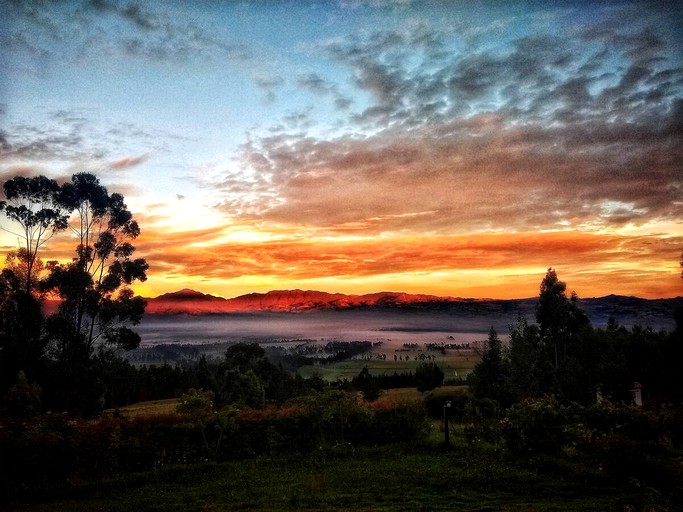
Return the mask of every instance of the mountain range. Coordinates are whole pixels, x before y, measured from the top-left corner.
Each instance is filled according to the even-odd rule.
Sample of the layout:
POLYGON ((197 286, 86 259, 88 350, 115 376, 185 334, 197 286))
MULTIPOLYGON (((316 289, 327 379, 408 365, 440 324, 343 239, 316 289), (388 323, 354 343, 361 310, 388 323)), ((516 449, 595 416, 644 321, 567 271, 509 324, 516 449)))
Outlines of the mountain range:
POLYGON ((184 289, 179 291, 164 294, 157 297, 147 299, 147 314, 194 314, 267 311, 276 312, 294 312, 370 308, 423 307, 427 305, 433 306, 472 300, 430 295, 384 292, 362 295, 352 295, 305 290, 276 290, 265 293, 252 293, 229 299, 206 294, 190 289, 184 289))
MULTIPOLYGON (((191 289, 185 289, 147 299, 147 313, 154 315, 246 313, 265 312, 282 312, 295 313, 325 311, 364 310, 391 310, 435 312, 466 316, 501 317, 513 318, 521 314, 533 319, 537 298, 513 299, 474 299, 391 292, 383 292, 361 295, 352 295, 306 290, 277 290, 264 293, 252 293, 229 299, 206 294, 191 289)), ((604 297, 579 299, 579 304, 596 326, 605 325, 611 316, 624 325, 639 325, 670 329, 674 326, 673 316, 675 307, 683 308, 683 297, 664 299, 644 299, 636 297, 609 295, 604 297)))

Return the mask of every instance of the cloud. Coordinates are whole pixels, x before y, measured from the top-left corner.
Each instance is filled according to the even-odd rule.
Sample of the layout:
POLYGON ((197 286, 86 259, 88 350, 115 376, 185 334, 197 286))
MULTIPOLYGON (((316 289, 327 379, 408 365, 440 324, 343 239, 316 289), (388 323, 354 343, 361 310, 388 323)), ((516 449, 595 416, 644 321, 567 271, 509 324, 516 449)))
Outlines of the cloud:
POLYGON ((79 108, 52 110, 37 106, 30 114, 30 122, 18 122, 8 123, 5 131, 0 130, 0 165, 25 165, 39 163, 62 167, 66 165, 70 167, 85 166, 88 170, 106 174, 112 171, 120 171, 146 162, 153 153, 169 154, 178 147, 193 142, 190 137, 160 129, 123 122, 103 124, 95 111, 79 108), (122 151, 130 152, 128 156, 121 156, 122 151))
POLYGON ((302 87, 322 96, 325 96, 331 93, 335 88, 335 85, 325 80, 316 73, 310 73, 299 76, 297 80, 297 84, 302 87))
MULTIPOLYGON (((671 56, 671 42, 651 26, 650 17, 627 27, 612 23, 608 31, 598 23, 592 30, 543 33, 511 40, 511 45, 487 47, 469 53, 449 50, 448 34, 422 24, 414 31, 381 30, 320 43, 332 62, 347 68, 350 80, 373 100, 360 111, 350 112, 348 130, 329 138, 308 133, 303 122, 295 134, 289 127, 252 138, 241 147, 237 165, 250 179, 240 179, 240 169, 230 179, 209 184, 224 194, 218 209, 242 218, 318 228, 320 233, 380 234, 429 232, 446 234, 472 231, 573 229, 594 231, 682 218, 683 146, 683 67, 680 57, 671 56)), ((315 73, 298 77, 298 85, 322 95, 335 86, 315 73)))
POLYGON ((226 280, 249 276, 275 276, 284 281, 326 279, 364 280, 384 275, 428 275, 436 273, 455 274, 464 270, 472 272, 500 269, 534 269, 537 273, 551 265, 571 274, 578 283, 585 285, 592 279, 608 279, 615 266, 632 280, 637 276, 657 275, 657 286, 661 285, 659 262, 670 259, 674 266, 683 237, 661 238, 656 236, 634 237, 611 235, 594 235, 563 232, 543 233, 487 234, 436 236, 409 236, 389 238, 366 238, 350 240, 287 238, 279 240, 254 242, 232 240, 224 243, 211 243, 215 238, 215 230, 200 230, 189 232, 157 232, 147 229, 136 242, 139 252, 160 272, 185 276, 189 279, 208 278, 226 280), (592 269, 588 278, 586 269, 592 269))
POLYGON ((145 161, 150 157, 149 152, 144 154, 135 156, 129 156, 120 158, 110 163, 110 166, 114 169, 127 169, 136 166, 145 161))
POLYGON ((252 51, 241 43, 223 40, 212 35, 191 20, 184 19, 181 13, 160 9, 155 4, 136 1, 121 3, 105 0, 91 0, 84 2, 61 2, 53 3, 31 2, 10 2, 5 10, 6 28, 0 34, 0 39, 8 50, 20 52, 33 58, 38 70, 41 63, 58 59, 78 60, 82 58, 116 54, 159 61, 185 61, 195 58, 226 58, 238 62, 250 61, 253 57, 252 51))
POLYGON ((251 218, 315 226, 331 231, 364 230, 369 233, 427 230, 440 232, 495 229, 553 229, 562 226, 577 228, 598 228, 680 217, 683 213, 679 200, 683 182, 679 163, 683 155, 679 132, 665 127, 676 121, 664 115, 655 122, 616 126, 602 121, 561 127, 516 126, 504 115, 481 115, 433 125, 401 135, 390 130, 368 138, 343 137, 335 140, 280 135, 253 141, 242 148, 242 162, 257 174, 249 183, 237 176, 219 185, 226 195, 221 207, 227 213, 244 212, 251 218))

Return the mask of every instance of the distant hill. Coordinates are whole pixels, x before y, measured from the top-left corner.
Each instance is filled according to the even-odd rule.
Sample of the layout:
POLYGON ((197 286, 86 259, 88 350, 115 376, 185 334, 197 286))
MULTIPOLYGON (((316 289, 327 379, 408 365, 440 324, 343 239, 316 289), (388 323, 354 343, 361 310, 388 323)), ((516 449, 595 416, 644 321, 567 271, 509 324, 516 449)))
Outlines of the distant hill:
MULTIPOLYGON (((147 299, 147 313, 155 315, 242 313, 255 312, 303 312, 349 310, 393 310, 439 312, 466 317, 515 318, 521 314, 533 321, 537 298, 503 300, 499 299, 471 299, 407 293, 385 292, 361 295, 350 295, 306 290, 277 290, 264 293, 252 293, 229 299, 214 296, 187 289, 147 299)), ((606 297, 579 299, 579 305, 588 315, 594 326, 605 326, 610 316, 627 326, 638 325, 669 329, 673 327, 673 312, 676 306, 683 308, 683 297, 668 299, 649 299, 612 295, 606 297)))
POLYGON ((229 299, 222 298, 187 289, 165 294, 148 299, 147 312, 151 314, 185 314, 271 311, 278 312, 294 312, 366 308, 390 308, 417 305, 448 303, 464 300, 430 295, 415 295, 403 293, 384 292, 362 295, 331 294, 326 292, 297 290, 277 290, 264 293, 252 293, 229 299))

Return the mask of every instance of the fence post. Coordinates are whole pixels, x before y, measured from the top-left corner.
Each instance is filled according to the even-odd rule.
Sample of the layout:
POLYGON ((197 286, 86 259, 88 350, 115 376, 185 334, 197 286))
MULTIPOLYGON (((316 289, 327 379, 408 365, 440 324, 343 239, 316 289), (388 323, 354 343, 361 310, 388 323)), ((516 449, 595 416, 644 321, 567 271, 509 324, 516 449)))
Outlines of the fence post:
POLYGON ((450 446, 449 431, 449 412, 451 405, 451 401, 446 401, 446 402, 443 408, 444 433, 445 445, 446 447, 450 446))

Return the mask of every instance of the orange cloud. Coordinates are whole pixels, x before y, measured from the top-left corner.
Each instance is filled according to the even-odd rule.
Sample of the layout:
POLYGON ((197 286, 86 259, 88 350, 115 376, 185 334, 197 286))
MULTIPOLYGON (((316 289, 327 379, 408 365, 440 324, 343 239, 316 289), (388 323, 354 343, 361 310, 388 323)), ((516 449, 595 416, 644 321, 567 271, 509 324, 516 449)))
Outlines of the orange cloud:
POLYGON ((126 169, 137 166, 145 161, 149 158, 149 153, 144 153, 146 154, 135 156, 129 156, 117 159, 109 164, 112 169, 126 169))
POLYGON ((584 296, 592 296, 619 293, 649 297, 676 296, 680 289, 677 261, 683 237, 663 238, 655 236, 635 237, 567 232, 457 235, 441 236, 434 235, 347 239, 339 238, 316 239, 296 238, 258 242, 236 241, 211 244, 217 230, 198 230, 189 232, 165 233, 145 232, 138 241, 139 252, 149 260, 151 271, 190 283, 202 280, 214 283, 212 291, 226 295, 251 292, 252 288, 231 292, 216 290, 216 283, 229 283, 249 278, 253 281, 260 277, 272 287, 285 288, 302 283, 322 289, 331 285, 347 288, 348 292, 373 291, 368 285, 388 284, 409 291, 465 296, 515 297, 535 295, 542 275, 547 267, 554 266, 571 289, 584 296))

